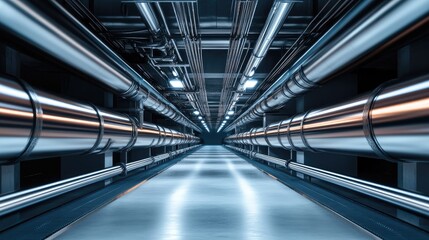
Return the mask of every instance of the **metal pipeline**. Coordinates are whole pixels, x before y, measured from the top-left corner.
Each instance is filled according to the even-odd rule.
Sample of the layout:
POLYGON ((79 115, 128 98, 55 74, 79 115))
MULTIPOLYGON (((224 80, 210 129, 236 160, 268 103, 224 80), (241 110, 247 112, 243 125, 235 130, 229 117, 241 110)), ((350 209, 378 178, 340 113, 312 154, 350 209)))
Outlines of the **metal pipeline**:
POLYGON ((142 101, 144 106, 183 125, 190 127, 201 132, 201 128, 191 121, 135 71, 105 44, 60 5, 54 1, 39 1, 35 2, 29 1, 0 1, 0 8, 2 12, 0 16, 0 26, 6 33, 16 37, 43 52, 69 66, 85 74, 123 97, 137 101, 142 101))
POLYGON ((0 160, 28 159, 73 154, 97 153, 107 151, 121 151, 141 146, 151 147, 198 143, 199 139, 192 135, 180 133, 174 130, 148 123, 138 124, 137 120, 127 115, 117 113, 88 104, 79 103, 62 98, 40 91, 33 90, 28 84, 16 81, 0 76, 0 160))
POLYGON ((229 146, 225 146, 248 155, 252 158, 256 158, 276 164, 285 167, 294 171, 300 173, 346 188, 381 200, 390 203, 399 207, 419 213, 425 216, 429 216, 429 197, 414 193, 378 184, 347 176, 308 166, 299 163, 287 161, 286 160, 266 155, 235 147, 229 146))
POLYGON ((276 35, 282 26, 294 4, 294 1, 275 1, 271 9, 266 22, 260 34, 244 71, 243 70, 243 75, 240 80, 236 91, 231 98, 226 107, 226 111, 229 111, 231 107, 235 105, 242 93, 246 88, 245 83, 252 78, 256 70, 264 58, 270 47, 276 35))
POLYGON ((271 124, 264 128, 253 129, 248 132, 232 135, 226 138, 224 142, 231 143, 277 147, 281 147, 298 151, 304 151, 323 152, 373 157, 395 161, 429 161, 429 144, 429 74, 415 79, 395 84, 383 84, 370 93, 344 103, 325 108, 307 111, 280 122, 271 124))
MULTIPOLYGON (((38 187, 10 194, 0 197, 0 216, 22 209, 26 207, 60 195, 89 185, 98 182, 117 176, 123 173, 124 169, 119 166, 114 166, 109 168, 104 169, 83 175, 63 180, 38 187)), ((128 172, 166 159, 171 158, 200 146, 201 145, 197 145, 174 151, 169 153, 147 158, 129 163, 126 164, 126 171, 128 172)))
POLYGON ((238 91, 241 92, 245 90, 245 83, 247 80, 252 78, 256 70, 268 51, 276 35, 282 26, 290 11, 294 4, 294 2, 282 1, 275 1, 271 9, 264 27, 261 32, 255 45, 251 56, 244 71, 238 87, 238 91))
MULTIPOLYGON (((375 52, 374 50, 384 48, 388 46, 412 30, 418 25, 428 21, 429 7, 426 0, 404 1, 394 0, 396 1, 388 1, 378 6, 372 11, 363 16, 350 27, 348 23, 356 17, 345 16, 339 23, 334 26, 310 49, 304 54, 305 58, 301 58, 287 71, 249 108, 224 130, 228 131, 232 130, 235 126, 242 125, 263 116, 264 113, 278 108, 282 106, 291 99, 296 97, 321 84, 329 77, 348 66, 375 52), (328 38, 330 43, 326 44, 328 38), (317 52, 313 51, 318 48, 317 52)), ((362 12, 367 8, 361 6, 369 4, 364 2, 356 9, 362 12)), ((350 15, 357 15, 355 11, 351 11, 350 15)))
POLYGON ((140 14, 148 27, 148 28, 152 33, 154 35, 158 35, 161 30, 160 24, 159 23, 156 17, 152 7, 151 8, 150 3, 140 2, 136 2, 136 6, 140 14))

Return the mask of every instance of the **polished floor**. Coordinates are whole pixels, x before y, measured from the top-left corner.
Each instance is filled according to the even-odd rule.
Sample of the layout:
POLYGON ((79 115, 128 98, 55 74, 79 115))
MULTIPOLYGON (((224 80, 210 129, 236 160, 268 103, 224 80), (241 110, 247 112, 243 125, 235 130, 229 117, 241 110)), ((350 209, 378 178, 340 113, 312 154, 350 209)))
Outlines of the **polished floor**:
POLYGON ((108 205, 82 219, 65 230, 57 239, 159 239, 172 240, 251 239, 373 239, 374 236, 339 216, 299 194, 277 181, 264 174, 240 157, 221 146, 205 146, 154 178, 139 185, 108 205))

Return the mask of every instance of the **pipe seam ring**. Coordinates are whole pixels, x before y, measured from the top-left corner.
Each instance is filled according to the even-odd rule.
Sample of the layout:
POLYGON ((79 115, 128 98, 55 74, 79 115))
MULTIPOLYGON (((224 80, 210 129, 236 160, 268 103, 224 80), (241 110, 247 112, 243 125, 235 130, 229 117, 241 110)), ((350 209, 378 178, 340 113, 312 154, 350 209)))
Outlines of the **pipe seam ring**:
POLYGON ((104 136, 104 119, 99 109, 94 104, 90 104, 95 111, 98 117, 100 126, 98 134, 97 139, 92 148, 82 154, 89 154, 98 152, 96 150, 99 146, 104 136))
POLYGON ((128 98, 136 99, 136 95, 137 96, 139 92, 138 90, 139 86, 136 82, 132 81, 131 84, 131 86, 124 92, 120 94, 122 96, 128 98))
POLYGON ((305 139, 304 130, 304 125, 305 119, 310 112, 312 111, 310 110, 308 110, 303 116, 301 120, 300 127, 301 138, 303 143, 306 148, 312 152, 317 152, 317 150, 316 150, 309 145, 306 138, 305 139))
POLYGON ((17 81, 23 88, 29 97, 32 106, 33 114, 33 126, 31 130, 30 137, 28 142, 22 153, 14 160, 10 163, 15 163, 29 156, 33 150, 41 134, 43 126, 43 110, 37 94, 31 86, 25 82, 18 79, 17 81))
POLYGON ((131 123, 132 129, 132 135, 130 140, 128 144, 123 148, 120 150, 127 151, 134 146, 137 140, 138 134, 138 129, 137 125, 136 120, 132 118, 132 117, 127 114, 124 114, 127 116, 131 123))
POLYGON ((303 66, 301 64, 300 70, 299 68, 298 72, 301 78, 304 82, 310 86, 309 88, 320 87, 321 85, 316 82, 314 82, 308 79, 304 72, 303 66))
POLYGON ((277 129, 277 137, 280 144, 283 148, 287 149, 286 147, 281 140, 280 133, 279 133, 281 125, 282 127, 283 122, 287 121, 285 120, 281 120, 283 121, 279 122, 277 129))
POLYGON ((371 148, 376 155, 381 158, 391 161, 396 161, 399 159, 395 159, 382 149, 376 138, 372 122, 371 113, 375 103, 375 100, 384 89, 388 85, 389 85, 393 82, 397 81, 397 79, 390 81, 386 82, 380 85, 375 89, 373 91, 368 98, 364 106, 362 115, 363 125, 363 131, 366 139, 371 148))
POLYGON ((296 115, 293 115, 290 119, 288 123, 287 132, 287 138, 290 145, 290 149, 294 150, 295 151, 300 151, 302 150, 298 148, 294 145, 292 140, 291 137, 290 127, 293 120, 296 115))
POLYGON ((269 127, 270 126, 264 128, 264 137, 265 141, 269 147, 274 148, 274 146, 272 146, 270 142, 268 140, 267 131, 269 127))
POLYGON ((283 95, 284 95, 289 98, 293 98, 297 96, 297 94, 296 94, 288 87, 287 82, 285 82, 282 87, 283 91, 281 91, 283 95), (288 92, 289 94, 289 95, 287 94, 288 92))

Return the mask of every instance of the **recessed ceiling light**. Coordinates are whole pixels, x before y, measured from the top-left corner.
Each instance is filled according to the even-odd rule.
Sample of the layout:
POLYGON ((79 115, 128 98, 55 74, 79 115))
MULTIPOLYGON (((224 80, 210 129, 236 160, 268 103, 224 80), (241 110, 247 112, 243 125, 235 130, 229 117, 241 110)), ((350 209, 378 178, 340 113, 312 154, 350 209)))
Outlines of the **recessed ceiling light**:
POLYGON ((255 87, 258 82, 257 80, 250 79, 246 81, 244 85, 244 87, 245 89, 250 88, 250 89, 255 87))
POLYGON ((230 119, 230 117, 228 116, 226 116, 225 119, 230 119))
POLYGON ((199 115, 200 114, 198 110, 194 110, 196 111, 193 111, 194 116, 195 115, 199 115))
POLYGON ((171 86, 174 88, 184 88, 184 86, 182 82, 183 81, 181 81, 178 79, 174 79, 169 81, 171 86))
POLYGON ((202 117, 203 116, 198 116, 198 120, 199 118, 201 121, 202 117))
POLYGON ((235 111, 231 110, 226 113, 229 115, 233 115, 235 113, 233 112, 235 111))

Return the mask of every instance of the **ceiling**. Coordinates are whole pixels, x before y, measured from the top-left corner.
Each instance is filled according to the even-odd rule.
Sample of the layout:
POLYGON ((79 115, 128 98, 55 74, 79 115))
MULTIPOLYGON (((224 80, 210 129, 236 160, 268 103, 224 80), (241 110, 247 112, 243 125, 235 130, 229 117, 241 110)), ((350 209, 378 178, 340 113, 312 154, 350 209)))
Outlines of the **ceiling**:
POLYGON ((348 4, 325 0, 313 0, 291 1, 293 5, 271 44, 267 53, 258 66, 252 79, 257 80, 257 86, 239 92, 240 96, 235 106, 231 107, 232 94, 237 93, 237 86, 263 28, 272 7, 275 1, 269 0, 240 0, 152 1, 85 0, 79 2, 84 8, 93 30, 98 32, 129 64, 172 102, 186 115, 200 126, 206 125, 210 131, 218 131, 223 121, 229 122, 235 118, 271 84, 288 65, 322 33, 352 5, 350 0, 348 4), (160 27, 159 31, 154 28, 149 21, 136 6, 141 3, 148 7, 160 27), (177 78, 183 84, 184 88, 174 88, 169 81, 177 78), (225 119, 228 110, 235 110, 229 119, 225 119), (199 111, 199 116, 193 113, 199 111))

